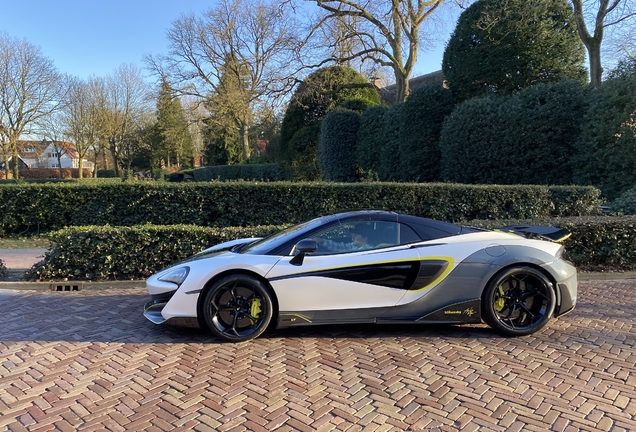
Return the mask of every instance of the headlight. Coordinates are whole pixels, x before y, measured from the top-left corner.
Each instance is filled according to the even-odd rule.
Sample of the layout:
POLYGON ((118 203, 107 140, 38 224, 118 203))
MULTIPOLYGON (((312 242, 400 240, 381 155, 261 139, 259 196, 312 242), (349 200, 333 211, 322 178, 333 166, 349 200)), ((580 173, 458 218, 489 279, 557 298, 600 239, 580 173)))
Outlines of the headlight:
POLYGON ((184 282, 189 273, 189 267, 185 266, 184 267, 180 267, 168 272, 157 279, 161 281, 173 283, 179 286, 184 282))
POLYGON ((565 249, 562 245, 554 256, 558 259, 562 259, 563 256, 565 252, 565 249))

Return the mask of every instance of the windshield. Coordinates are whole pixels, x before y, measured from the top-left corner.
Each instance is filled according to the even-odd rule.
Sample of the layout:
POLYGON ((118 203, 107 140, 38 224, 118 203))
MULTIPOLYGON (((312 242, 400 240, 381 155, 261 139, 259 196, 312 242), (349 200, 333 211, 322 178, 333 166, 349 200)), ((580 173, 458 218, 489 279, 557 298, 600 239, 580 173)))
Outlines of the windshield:
POLYGON ((238 252, 244 254, 253 254, 264 255, 281 246, 296 236, 302 237, 302 233, 310 231, 324 223, 324 218, 318 218, 307 222, 292 226, 280 232, 250 244, 246 247, 238 252))

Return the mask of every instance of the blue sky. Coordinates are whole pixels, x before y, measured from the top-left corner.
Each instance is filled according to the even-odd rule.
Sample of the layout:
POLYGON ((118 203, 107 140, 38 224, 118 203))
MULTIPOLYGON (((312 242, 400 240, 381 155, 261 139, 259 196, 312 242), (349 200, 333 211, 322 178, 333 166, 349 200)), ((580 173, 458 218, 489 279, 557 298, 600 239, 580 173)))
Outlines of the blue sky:
MULTIPOLYGON (((135 64, 142 68, 144 54, 160 54, 166 52, 167 44, 165 32, 181 13, 200 13, 214 5, 212 0, 33 0, 0 0, 0 31, 6 32, 9 36, 25 39, 32 44, 40 47, 43 55, 53 60, 60 72, 84 78, 109 75, 122 64, 135 64)), ((445 41, 441 41, 434 50, 420 54, 415 76, 441 69, 441 62, 445 41)))

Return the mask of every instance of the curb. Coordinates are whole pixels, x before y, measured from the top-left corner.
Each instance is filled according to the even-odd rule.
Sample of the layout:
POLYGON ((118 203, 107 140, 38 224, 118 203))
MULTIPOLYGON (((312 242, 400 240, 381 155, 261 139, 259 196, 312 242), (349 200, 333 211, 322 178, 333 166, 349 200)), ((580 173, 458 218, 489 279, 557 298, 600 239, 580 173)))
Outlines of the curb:
MULTIPOLYGON (((0 282, 0 290, 35 291, 68 292, 86 290, 130 289, 137 288, 145 288, 145 280, 128 280, 124 281, 105 281, 101 282, 85 281, 65 281, 43 282, 13 281, 0 282)), ((578 281, 608 281, 636 279, 636 272, 631 272, 587 273, 578 273, 578 281)), ((9 270, 9 273, 19 274, 20 272, 9 270)))
POLYGON ((130 289, 135 288, 145 288, 145 279, 141 280, 103 281, 61 281, 35 282, 20 280, 25 270, 17 269, 9 269, 7 274, 18 280, 0 281, 0 290, 37 291, 68 292, 86 290, 130 289))
POLYGON ((578 281, 602 281, 619 280, 636 279, 636 272, 610 272, 606 273, 596 272, 592 272, 588 273, 584 272, 582 273, 578 273, 578 281))

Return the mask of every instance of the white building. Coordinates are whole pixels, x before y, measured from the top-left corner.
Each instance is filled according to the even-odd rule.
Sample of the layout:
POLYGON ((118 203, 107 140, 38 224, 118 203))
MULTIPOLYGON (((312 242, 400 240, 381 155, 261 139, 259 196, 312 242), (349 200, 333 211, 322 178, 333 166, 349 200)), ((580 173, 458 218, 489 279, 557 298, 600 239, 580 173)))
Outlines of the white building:
MULTIPOLYGON (((73 144, 68 142, 36 141, 20 141, 17 143, 18 153, 23 162, 30 168, 79 168, 79 157, 76 149, 73 144)), ((94 169, 94 163, 83 158, 82 167, 86 169, 94 169)))

